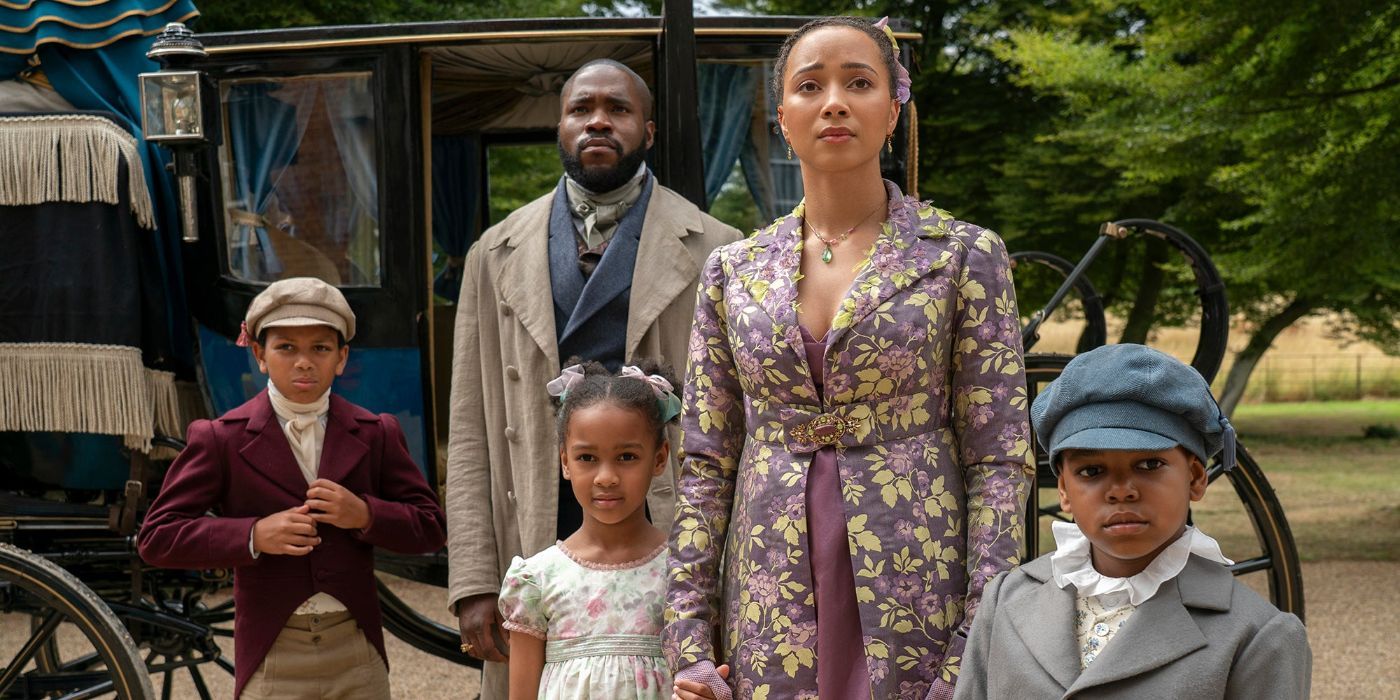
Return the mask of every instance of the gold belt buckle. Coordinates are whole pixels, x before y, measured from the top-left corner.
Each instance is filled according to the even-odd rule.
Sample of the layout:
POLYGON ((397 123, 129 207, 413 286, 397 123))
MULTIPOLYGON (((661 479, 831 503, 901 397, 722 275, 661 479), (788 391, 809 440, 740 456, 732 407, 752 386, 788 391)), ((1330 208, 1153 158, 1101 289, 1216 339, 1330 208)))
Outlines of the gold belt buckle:
POLYGON ((804 424, 794 426, 790 431, 793 437, 800 442, 812 445, 833 445, 840 441, 851 427, 847 419, 830 414, 821 414, 804 424))

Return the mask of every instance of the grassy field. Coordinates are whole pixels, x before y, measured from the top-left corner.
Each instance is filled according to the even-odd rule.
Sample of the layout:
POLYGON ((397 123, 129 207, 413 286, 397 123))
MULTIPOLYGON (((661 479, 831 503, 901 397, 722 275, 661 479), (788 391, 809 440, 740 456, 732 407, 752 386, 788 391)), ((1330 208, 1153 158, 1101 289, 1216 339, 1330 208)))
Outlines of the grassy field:
POLYGON ((1400 427, 1400 400, 1380 401, 1241 405, 1234 421, 1244 442, 1258 461, 1282 503, 1304 561, 1333 560, 1377 560, 1400 561, 1400 439, 1363 438, 1365 427, 1374 425, 1400 427))

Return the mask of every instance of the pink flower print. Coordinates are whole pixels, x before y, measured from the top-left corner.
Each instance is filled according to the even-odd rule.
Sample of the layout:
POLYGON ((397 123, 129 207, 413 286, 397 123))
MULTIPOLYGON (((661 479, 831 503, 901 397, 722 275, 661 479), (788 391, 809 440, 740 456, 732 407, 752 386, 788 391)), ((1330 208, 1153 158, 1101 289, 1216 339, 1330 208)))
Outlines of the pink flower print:
POLYGON ((895 521, 895 532, 900 538, 908 540, 913 540, 914 523, 902 518, 895 521))
POLYGON ((789 498, 783 508, 784 513, 790 521, 797 522, 805 517, 805 504, 802 495, 796 495, 789 498))
POLYGON ((908 447, 902 444, 894 444, 889 448, 885 458, 886 466, 897 475, 902 476, 910 474, 914 468, 914 458, 908 447))
POLYGON ((908 349, 897 347, 891 347, 876 357, 876 363, 882 374, 898 381, 902 381, 914 373, 916 357, 914 353, 908 349))
POLYGON ((748 586, 750 593, 755 601, 766 606, 770 606, 776 603, 778 599, 778 582, 772 574, 762 571, 756 571, 749 577, 748 586))
POLYGON ((763 381, 763 371, 761 363, 751 354, 747 350, 739 349, 735 354, 736 364, 741 375, 748 378, 755 383, 763 381))
POLYGON ((889 669, 888 660, 876 658, 867 659, 868 669, 872 683, 878 684, 888 676, 889 669))
POLYGON ((706 390, 705 402, 709 409, 718 413, 724 413, 729 411, 731 407, 731 395, 718 387, 713 386, 706 390))
POLYGON ((827 397, 839 395, 849 390, 851 385, 851 376, 844 372, 832 372, 824 378, 824 391, 827 397))
POLYGON ((898 696, 899 700, 922 700, 926 697, 929 686, 929 682, 920 680, 921 681, 905 681, 901 682, 898 692, 898 696))
POLYGON ((607 610, 607 601, 601 596, 592 599, 588 604, 586 608, 589 616, 595 618, 602 616, 607 610))
POLYGON ((794 649, 807 648, 815 645, 816 625, 814 622, 800 622, 790 626, 785 635, 784 642, 794 649))
POLYGON ((883 242, 872 257, 871 263, 876 272, 883 277, 888 277, 902 271, 903 267, 899 255, 892 245, 883 242))
POLYGON ((770 352, 772 348, 771 337, 758 329, 753 329, 748 335, 748 344, 756 354, 762 354, 770 352))
POLYGON ((1010 391, 1009 387, 1005 384, 998 383, 992 390, 992 393, 995 398, 999 400, 1005 399, 1008 395, 1010 391))
POLYGON ((777 548, 768 548, 765 556, 768 566, 776 569, 787 564, 787 556, 784 552, 777 548))
POLYGON ((922 582, 918 576, 914 574, 901 574, 895 577, 892 594, 899 601, 906 604, 911 602, 924 591, 922 582))
POLYGON ((989 423, 993 417, 993 412, 990 404, 971 405, 968 409, 969 422, 972 427, 977 428, 983 427, 989 423))

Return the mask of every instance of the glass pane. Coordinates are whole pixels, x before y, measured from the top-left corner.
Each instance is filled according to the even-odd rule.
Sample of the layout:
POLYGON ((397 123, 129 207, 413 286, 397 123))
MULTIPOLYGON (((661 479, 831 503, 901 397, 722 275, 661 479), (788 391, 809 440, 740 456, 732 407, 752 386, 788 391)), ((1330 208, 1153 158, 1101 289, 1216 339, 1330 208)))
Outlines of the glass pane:
POLYGON ((270 282, 289 277, 312 276, 342 287, 381 285, 381 260, 374 106, 368 72, 303 77, 224 81, 222 99, 226 137, 220 153, 224 192, 227 273, 238 280, 270 282))

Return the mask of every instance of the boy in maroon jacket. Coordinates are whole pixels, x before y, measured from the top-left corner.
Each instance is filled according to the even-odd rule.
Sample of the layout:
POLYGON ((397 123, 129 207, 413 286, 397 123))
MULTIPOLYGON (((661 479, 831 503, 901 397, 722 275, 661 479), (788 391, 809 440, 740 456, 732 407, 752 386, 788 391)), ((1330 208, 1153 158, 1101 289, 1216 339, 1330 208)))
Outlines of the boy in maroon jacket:
POLYGON ((408 553, 431 553, 444 545, 444 519, 436 495, 408 454, 402 431, 392 415, 375 415, 330 393, 331 383, 345 368, 356 319, 339 290, 315 278, 294 278, 273 283, 250 303, 240 344, 251 344, 260 369, 270 377, 268 389, 214 421, 195 421, 188 430, 188 445, 171 467, 139 533, 139 553, 150 565, 194 569, 235 568, 235 698, 388 698, 389 686, 374 572, 373 547, 408 553))

